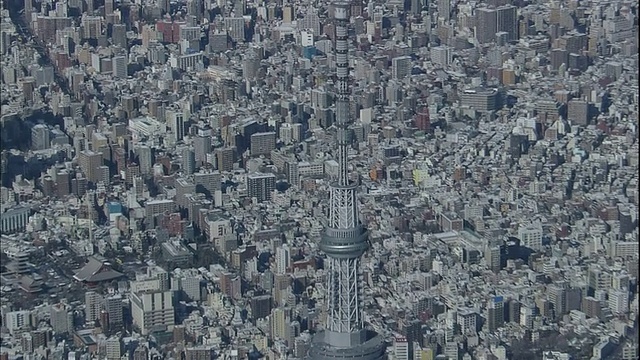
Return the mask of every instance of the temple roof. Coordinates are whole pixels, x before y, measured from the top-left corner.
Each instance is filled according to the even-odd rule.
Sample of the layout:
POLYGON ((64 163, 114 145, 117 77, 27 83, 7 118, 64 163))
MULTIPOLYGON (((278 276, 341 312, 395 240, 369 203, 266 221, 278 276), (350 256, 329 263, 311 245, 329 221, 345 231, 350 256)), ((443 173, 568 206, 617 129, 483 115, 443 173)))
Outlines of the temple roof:
POLYGON ((125 275, 117 271, 111 269, 109 265, 104 262, 100 261, 93 257, 89 257, 88 262, 84 266, 84 267, 77 271, 75 275, 74 274, 74 279, 85 282, 98 282, 107 281, 119 278, 125 275))

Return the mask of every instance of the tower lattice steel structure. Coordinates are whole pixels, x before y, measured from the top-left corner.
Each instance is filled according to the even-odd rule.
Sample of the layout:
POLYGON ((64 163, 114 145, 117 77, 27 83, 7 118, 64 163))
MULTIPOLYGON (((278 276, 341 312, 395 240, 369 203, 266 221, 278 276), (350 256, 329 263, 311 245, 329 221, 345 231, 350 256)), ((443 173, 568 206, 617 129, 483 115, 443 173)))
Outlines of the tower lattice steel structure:
POLYGON ((374 332, 365 328, 361 308, 361 291, 359 279, 359 269, 360 257, 369 247, 368 232, 360 222, 357 205, 356 185, 349 181, 348 162, 348 150, 351 145, 350 113, 350 96, 348 52, 348 29, 350 2, 338 1, 334 3, 336 83, 337 98, 335 107, 337 132, 336 136, 339 170, 337 181, 331 186, 328 223, 318 247, 328 255, 325 267, 327 274, 327 317, 325 330, 317 334, 311 347, 310 358, 315 360, 328 359, 359 359, 372 360, 385 359, 385 344, 381 337, 374 332))

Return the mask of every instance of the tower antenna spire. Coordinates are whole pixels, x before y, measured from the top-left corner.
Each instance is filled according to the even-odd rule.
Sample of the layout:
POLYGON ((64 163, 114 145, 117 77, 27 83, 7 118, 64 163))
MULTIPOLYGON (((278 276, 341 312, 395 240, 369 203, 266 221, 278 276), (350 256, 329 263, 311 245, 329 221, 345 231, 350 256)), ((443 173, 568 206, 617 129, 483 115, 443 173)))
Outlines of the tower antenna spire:
POLYGON ((365 328, 361 306, 361 285, 359 281, 360 258, 369 247, 368 232, 359 220, 357 201, 356 184, 349 181, 348 162, 348 152, 351 144, 350 119, 350 100, 349 65, 348 58, 349 40, 348 25, 351 2, 338 0, 333 3, 334 10, 336 81, 336 140, 339 169, 336 181, 330 187, 330 202, 327 226, 322 235, 319 247, 327 256, 326 266, 327 278, 326 308, 327 314, 325 329, 315 336, 311 349, 310 358, 314 360, 343 359, 380 360, 385 359, 385 344, 381 337, 374 332, 365 328))

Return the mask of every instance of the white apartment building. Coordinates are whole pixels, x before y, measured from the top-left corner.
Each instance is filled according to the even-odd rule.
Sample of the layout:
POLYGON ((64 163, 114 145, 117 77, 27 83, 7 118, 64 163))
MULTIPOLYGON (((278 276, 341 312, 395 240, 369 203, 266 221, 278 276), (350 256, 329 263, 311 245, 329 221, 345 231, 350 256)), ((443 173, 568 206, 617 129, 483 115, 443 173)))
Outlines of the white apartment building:
POLYGON ((291 256, 290 249, 287 245, 283 245, 276 249, 275 261, 276 263, 276 274, 285 274, 290 265, 291 260, 291 256))
POLYGON ((175 326, 173 299, 173 291, 169 290, 164 291, 160 290, 152 290, 148 291, 130 294, 131 308, 133 324, 140 329, 141 334, 146 335, 155 330, 172 331, 174 324, 175 326))
POLYGON ((445 68, 452 62, 452 48, 448 46, 444 45, 440 45, 431 49, 430 54, 431 61, 434 65, 438 65, 445 68))
POLYGON ((21 310, 19 311, 14 311, 6 313, 4 317, 4 325, 9 331, 9 333, 13 335, 15 333, 19 330, 27 328, 31 326, 31 318, 30 311, 26 310, 21 310))
POLYGON ((409 360, 409 343, 407 339, 403 337, 395 337, 393 347, 393 358, 397 360, 409 360))
POLYGON ((60 303, 50 306, 50 322, 51 326, 56 333, 61 334, 68 333, 74 330, 73 322, 73 315, 71 311, 71 307, 64 303, 60 303))
POLYGON ((105 349, 105 358, 108 360, 119 360, 122 355, 123 346, 121 340, 117 337, 110 337, 104 341, 105 349))
POLYGON ((611 241, 609 248, 610 256, 615 257, 622 257, 624 258, 632 256, 638 256, 639 250, 639 243, 636 241, 611 241))
POLYGON ((537 222, 524 225, 520 225, 518 229, 518 237, 521 242, 521 246, 529 248, 533 250, 541 250, 542 246, 542 238, 543 234, 542 223, 537 222))
POLYGON ((99 294, 93 291, 89 291, 85 293, 85 321, 90 324, 100 317, 100 313, 104 306, 104 298, 99 294))
POLYGON ((399 56, 401 57, 396 57, 392 59, 392 68, 391 66, 393 80, 394 79, 400 80, 411 74, 412 61, 411 63, 411 57, 407 56, 399 56))
POLYGON ((176 269, 173 274, 172 281, 172 290, 179 290, 183 292, 189 299, 195 301, 199 301, 202 299, 201 292, 201 286, 202 276, 196 270, 192 271, 187 271, 176 269))
POLYGON ((609 309, 611 310, 613 314, 626 314, 629 310, 629 293, 625 288, 620 290, 614 290, 609 292, 608 305, 609 309))

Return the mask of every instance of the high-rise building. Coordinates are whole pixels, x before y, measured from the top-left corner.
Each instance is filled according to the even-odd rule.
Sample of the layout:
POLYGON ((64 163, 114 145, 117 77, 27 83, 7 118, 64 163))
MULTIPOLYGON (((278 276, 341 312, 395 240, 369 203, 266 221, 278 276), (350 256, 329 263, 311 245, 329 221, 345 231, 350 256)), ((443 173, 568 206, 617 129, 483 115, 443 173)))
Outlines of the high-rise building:
POLYGON ((431 49, 430 54, 431 60, 434 65, 439 65, 444 68, 448 67, 451 63, 453 59, 453 49, 446 45, 440 45, 431 49))
POLYGON ((274 340, 278 339, 285 340, 288 336, 288 330, 289 316, 287 316, 287 312, 282 308, 274 308, 272 311, 270 320, 271 324, 271 334, 274 340))
POLYGON ((250 140, 250 147, 252 156, 261 155, 268 155, 275 148, 276 142, 276 132, 264 132, 262 133, 256 133, 251 135, 250 140))
POLYGON ((139 146, 137 151, 140 173, 144 175, 151 174, 152 168, 154 163, 153 154, 153 149, 147 146, 139 146))
POLYGON ((415 115, 414 126, 418 129, 424 131, 429 131, 431 125, 430 120, 430 116, 428 107, 425 107, 415 115))
POLYGON ((134 162, 135 163, 132 163, 128 164, 125 170, 125 184, 131 187, 134 183, 135 178, 139 177, 140 175, 140 170, 138 164, 134 162))
POLYGON ((145 208, 146 218, 147 224, 153 225, 155 216, 167 212, 171 212, 175 210, 176 205, 173 200, 165 199, 158 200, 153 200, 145 202, 145 208))
POLYGON ((601 314, 602 307, 599 300, 590 296, 586 296, 582 301, 581 307, 581 311, 585 313, 587 317, 592 318, 600 318, 601 314))
POLYGON ((626 289, 622 289, 618 290, 613 290, 609 292, 608 305, 609 308, 613 314, 625 314, 629 312, 629 291, 626 289))
POLYGON ((85 178, 82 173, 76 173, 75 178, 71 179, 71 193, 75 194, 77 196, 84 196, 86 192, 87 188, 87 181, 89 181, 85 178))
POLYGON ((127 58, 124 56, 116 56, 112 58, 112 71, 113 75, 115 78, 126 79, 127 77, 127 58))
MULTIPOLYGON (((0 55, 5 55, 7 54, 11 44, 11 34, 6 30, 1 30, 0 33, 0 55)), ((6 78, 6 74, 5 77, 5 81, 7 81, 6 78)))
POLYGON ((291 5, 287 5, 282 8, 282 10, 283 22, 288 24, 292 22, 293 20, 294 15, 295 15, 293 6, 291 5))
POLYGON ((211 137, 207 136, 196 136, 193 140, 195 155, 196 166, 201 166, 207 162, 207 154, 209 154, 211 150, 211 137))
POLYGON ((552 49, 549 54, 550 60, 550 64, 553 70, 558 70, 562 64, 565 64, 565 67, 568 63, 568 53, 566 50, 557 48, 556 49, 552 49))
POLYGON ((114 11, 114 4, 115 0, 105 0, 105 15, 112 15, 114 11))
POLYGON ((276 269, 276 274, 285 274, 290 266, 291 260, 291 252, 289 246, 284 245, 276 249, 275 261, 276 269))
POLYGON ((63 169, 56 174, 56 195, 59 197, 64 197, 70 193, 70 188, 71 180, 69 172, 65 169, 63 169))
POLYGON ((210 52, 214 53, 224 51, 228 49, 229 43, 229 36, 227 31, 214 31, 212 30, 209 35, 209 48, 210 52))
POLYGON ((188 205, 188 200, 187 196, 195 193, 196 185, 189 179, 185 177, 180 177, 182 178, 177 178, 174 182, 174 186, 176 190, 176 197, 175 195, 176 203, 181 207, 186 208, 188 205))
POLYGON ((50 148, 50 131, 47 125, 43 124, 36 124, 31 130, 31 136, 32 148, 35 150, 44 150, 50 148))
POLYGON ((498 244, 487 244, 484 252, 484 256, 487 266, 491 271, 498 272, 502 269, 504 260, 504 245, 498 244))
POLYGON ((243 80, 250 81, 256 78, 260 69, 260 59, 253 52, 249 52, 243 59, 242 66, 243 72, 243 80))
POLYGON ((561 318, 564 314, 568 312, 567 305, 567 291, 566 287, 561 284, 554 284, 548 287, 548 296, 549 300, 553 306, 554 313, 556 318, 561 318))
POLYGON ((20 310, 18 311, 14 311, 3 313, 3 323, 5 327, 9 330, 9 333, 13 335, 16 331, 21 330, 28 330, 31 326, 31 320, 30 311, 26 310, 20 310))
POLYGON ((291 186, 298 187, 300 186, 300 178, 299 165, 298 160, 292 159, 286 161, 284 167, 288 182, 291 186))
POLYGON ((543 232, 542 225, 538 222, 518 227, 518 237, 521 242, 521 246, 529 248, 538 251, 542 249, 542 242, 543 232))
POLYGON ((194 173, 196 168, 195 153, 193 149, 191 148, 185 148, 182 152, 182 170, 185 175, 190 175, 194 173))
POLYGON ((124 49, 127 49, 127 45, 126 26, 125 24, 113 24, 112 29, 112 43, 124 49))
POLYGON ((95 322, 95 320, 99 319, 100 312, 102 311, 104 305, 103 302, 103 297, 99 294, 93 291, 89 291, 85 293, 85 321, 89 323, 95 322))
POLYGON ((336 135, 339 170, 336 183, 332 184, 330 192, 330 204, 327 227, 322 236, 319 247, 327 256, 325 267, 327 278, 326 310, 327 314, 325 329, 315 336, 310 351, 310 359, 363 359, 372 360, 385 359, 385 343, 379 335, 365 328, 361 305, 361 288, 359 282, 359 259, 369 247, 367 231, 360 221, 357 207, 356 184, 350 181, 348 167, 348 154, 352 141, 352 134, 350 130, 350 101, 348 49, 349 45, 348 30, 350 2, 334 2, 335 41, 336 85, 337 92, 335 113, 337 131, 336 135))
POLYGON ((73 331, 73 314, 70 310, 70 308, 67 304, 63 303, 59 303, 51 306, 50 311, 50 323, 54 331, 59 334, 69 333, 69 332, 73 331))
POLYGON ((512 5, 504 5, 506 6, 501 6, 496 9, 496 32, 507 32, 507 41, 512 41, 518 39, 518 23, 517 8, 512 5))
POLYGON ((228 32, 229 36, 231 37, 234 42, 244 42, 245 38, 245 21, 243 17, 226 17, 224 20, 224 24, 225 28, 228 32))
POLYGON ((398 360, 409 360, 410 358, 409 344, 408 340, 404 337, 395 337, 393 347, 394 358, 398 360))
POLYGON ((412 66, 411 61, 411 57, 407 56, 399 56, 401 57, 396 57, 392 59, 392 77, 399 80, 403 79, 407 76, 410 75, 412 66))
POLYGON ((104 302, 104 307, 109 317, 109 323, 111 328, 113 329, 124 324, 123 317, 123 297, 119 294, 109 296, 105 297, 104 302))
POLYGON ((86 16, 82 18, 82 26, 84 38, 89 39, 97 39, 101 36, 102 32, 102 17, 96 16, 86 16))
POLYGON ((487 328, 489 332, 495 332, 496 330, 504 325, 504 301, 502 296, 497 296, 491 299, 487 305, 487 328))
POLYGON ((28 102, 33 101, 33 94, 35 90, 35 78, 30 76, 28 76, 22 79, 22 91, 24 95, 25 98, 25 102, 28 102))
MULTIPOLYGON (((196 360, 211 359, 216 357, 215 355, 216 353, 215 348, 211 345, 202 345, 198 346, 194 346, 186 347, 184 351, 184 355, 183 360, 196 360)), ((239 356, 242 356, 241 352, 239 352, 239 356)))
POLYGON ((283 123, 279 130, 279 137, 284 144, 289 146, 292 142, 292 129, 291 124, 287 123, 284 124, 283 123))
POLYGON ((469 309, 462 309, 457 312, 457 323, 460 327, 461 333, 466 334, 471 332, 475 333, 477 330, 477 314, 473 310, 469 309))
POLYGON ((506 303, 507 306, 505 322, 509 322, 518 323, 520 322, 520 311, 521 305, 519 301, 514 299, 511 299, 510 301, 506 303))
POLYGON ((255 173, 247 175, 247 189, 249 197, 255 197, 259 203, 260 202, 271 200, 272 195, 272 191, 275 190, 275 184, 276 176, 270 173, 266 174, 260 173, 255 173))
POLYGON ((639 349, 638 344, 636 339, 635 341, 629 342, 625 342, 625 343, 622 347, 622 360, 627 360, 638 359, 638 355, 639 349))
POLYGON ((449 0, 438 0, 437 3, 437 7, 438 17, 446 21, 450 20, 451 14, 451 1, 449 0))
POLYGON ((183 112, 171 110, 166 112, 166 117, 168 125, 170 129, 173 140, 177 142, 182 141, 185 135, 185 121, 183 112))
POLYGON ((482 44, 491 42, 495 40, 495 35, 497 31, 497 15, 495 9, 485 8, 480 8, 475 10, 476 14, 475 36, 478 42, 482 44))
POLYGON ((220 276, 220 288, 223 293, 233 299, 240 299, 242 296, 242 289, 241 280, 240 276, 227 272, 223 272, 220 276))
POLYGON ((193 16, 195 17, 198 22, 202 21, 204 12, 204 4, 202 0, 188 0, 187 3, 187 11, 188 15, 193 16))
POLYGON ((33 338, 31 334, 29 333, 23 333, 21 338, 21 342, 22 350, 26 353, 32 353, 33 351, 33 338))
POLYGON ((216 171, 206 171, 202 170, 199 172, 194 174, 194 182, 196 186, 200 185, 212 194, 221 189, 221 176, 220 172, 216 171))
POLYGON ((259 296, 254 296, 250 301, 250 305, 252 317, 255 320, 261 319, 265 318, 270 315, 272 306, 272 300, 271 295, 263 295, 259 296))
POLYGON ((568 102, 567 118, 571 123, 584 126, 589 125, 589 106, 587 102, 582 100, 577 99, 573 99, 568 102))
POLYGON ((105 356, 106 360, 117 360, 121 358, 123 348, 123 344, 120 338, 115 336, 112 336, 104 341, 105 351, 105 356))
POLYGON ((154 329, 161 329, 172 330, 175 323, 174 317, 173 296, 173 292, 169 290, 150 290, 146 291, 134 292, 130 293, 131 309, 131 313, 133 320, 133 324, 139 328, 141 333, 145 335, 154 329))
POLYGON ((235 149, 232 147, 227 147, 223 148, 215 149, 215 153, 217 165, 217 169, 220 171, 232 171, 233 169, 235 149))
POLYGON ((102 153, 96 152, 89 150, 85 150, 80 152, 78 157, 78 161, 80 168, 85 175, 88 180, 94 183, 96 183, 102 180, 99 168, 103 163, 103 158, 102 153))
POLYGON ((307 30, 311 30, 315 36, 321 35, 321 26, 320 19, 318 15, 318 11, 314 8, 308 9, 306 14, 303 18, 301 22, 301 28, 307 30))
POLYGON ((103 184, 108 185, 110 184, 110 171, 108 166, 104 165, 98 167, 99 179, 101 179, 97 182, 102 182, 103 184))

